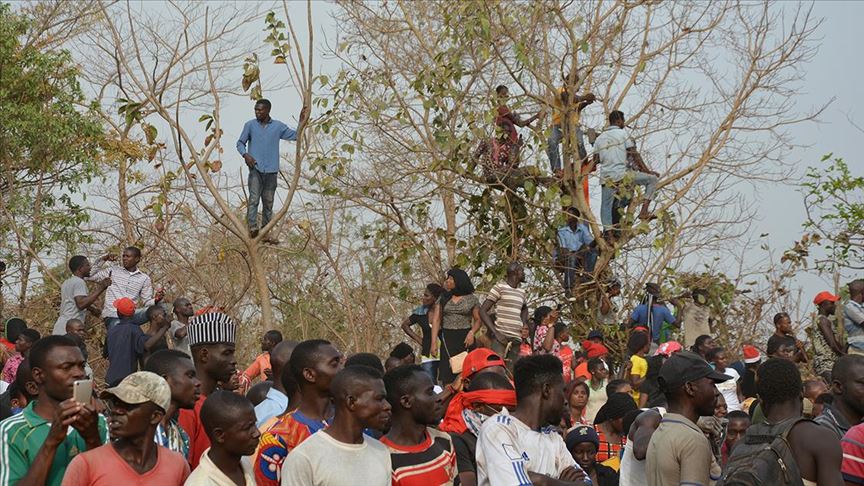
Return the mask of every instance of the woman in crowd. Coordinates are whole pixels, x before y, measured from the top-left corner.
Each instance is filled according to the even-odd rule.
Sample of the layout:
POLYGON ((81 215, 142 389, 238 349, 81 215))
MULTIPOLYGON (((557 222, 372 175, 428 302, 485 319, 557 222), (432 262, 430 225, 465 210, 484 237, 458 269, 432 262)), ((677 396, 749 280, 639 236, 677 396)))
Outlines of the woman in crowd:
POLYGON ((708 335, 701 335, 696 338, 693 346, 691 346, 691 351, 698 354, 708 361, 707 355, 710 350, 715 347, 714 342, 712 337, 708 335))
POLYGON ((728 411, 737 411, 741 410, 741 403, 742 399, 740 387, 740 375, 735 369, 728 366, 728 362, 724 347, 715 347, 707 353, 707 361, 713 364, 716 371, 731 377, 731 379, 716 385, 725 400, 728 411))
POLYGON ((579 425, 591 425, 586 416, 586 411, 590 395, 589 387, 587 383, 583 381, 572 381, 567 386, 565 390, 565 395, 567 402, 567 407, 565 412, 564 423, 566 426, 565 431, 573 427, 579 425))
POLYGON ((642 407, 647 401, 648 395, 640 392, 640 388, 645 381, 648 370, 648 363, 645 358, 650 348, 650 338, 646 332, 638 331, 634 331, 631 335, 628 341, 627 347, 630 354, 630 361, 632 364, 628 378, 633 389, 633 399, 642 407))
POLYGON ((568 450, 571 454, 573 458, 586 473, 591 480, 591 484, 597 486, 617 486, 619 483, 619 475, 613 468, 597 463, 597 454, 599 446, 599 439, 597 433, 591 426, 581 425, 575 427, 568 432, 565 441, 568 450))
POLYGON ((463 270, 454 268, 448 271, 444 287, 445 291, 441 296, 433 311, 431 319, 431 339, 430 352, 433 356, 439 353, 439 336, 441 340, 439 374, 440 381, 445 384, 453 383, 457 375, 452 371, 449 361, 451 357, 458 355, 474 345, 475 334, 480 328, 480 301, 474 293, 475 289, 467 273, 463 270))
POLYGON ((431 283, 426 286, 421 302, 421 305, 415 309, 412 314, 404 319, 401 325, 403 332, 419 345, 421 346, 421 354, 423 358, 421 365, 428 374, 432 377, 433 381, 437 380, 439 361, 432 358, 431 351, 432 336, 431 327, 429 321, 429 311, 433 307, 444 291, 443 287, 435 283, 431 283), (419 336, 412 328, 413 324, 419 326, 421 333, 419 336))
POLYGON ((585 412, 585 419, 592 424, 597 413, 606 402, 607 398, 606 388, 608 384, 609 371, 604 361, 600 358, 592 358, 588 360, 588 369, 591 375, 590 379, 586 382, 589 388, 588 397, 588 401, 585 412))
POLYGON ((620 465, 620 454, 626 443, 627 431, 623 430, 623 420, 626 415, 637 407, 631 395, 622 393, 614 393, 608 396, 607 402, 598 412, 594 422, 594 428, 597 432, 599 445, 597 456, 597 461, 604 463, 617 471, 620 465))

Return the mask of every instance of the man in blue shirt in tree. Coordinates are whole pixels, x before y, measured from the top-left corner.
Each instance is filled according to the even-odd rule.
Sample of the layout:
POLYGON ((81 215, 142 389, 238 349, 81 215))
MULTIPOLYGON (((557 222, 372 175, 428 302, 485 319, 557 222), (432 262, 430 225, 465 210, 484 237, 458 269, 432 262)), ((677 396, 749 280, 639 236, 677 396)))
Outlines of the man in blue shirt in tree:
MULTIPOLYGON (((271 102, 266 99, 259 99, 254 106, 255 119, 247 121, 235 146, 249 168, 248 185, 247 221, 251 238, 256 238, 259 232, 258 217, 259 200, 263 203, 263 212, 260 228, 266 227, 272 216, 272 210, 279 171, 279 140, 296 141, 297 133, 283 122, 270 118, 271 102)), ((267 243, 278 244, 277 239, 266 236, 263 241, 267 243)), ((300 123, 305 120, 306 108, 301 110, 300 123)))
POLYGON ((564 288, 569 293, 575 285, 577 279, 585 273, 593 273, 598 255, 596 243, 589 227, 581 218, 581 214, 578 208, 572 207, 567 210, 567 225, 558 228, 558 241, 557 256, 559 264, 564 272, 564 288))

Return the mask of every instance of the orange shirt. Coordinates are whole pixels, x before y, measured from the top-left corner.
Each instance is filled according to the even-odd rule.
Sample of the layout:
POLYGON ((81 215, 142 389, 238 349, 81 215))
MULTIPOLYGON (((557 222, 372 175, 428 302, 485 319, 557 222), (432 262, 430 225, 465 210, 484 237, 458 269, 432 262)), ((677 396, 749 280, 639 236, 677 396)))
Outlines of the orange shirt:
POLYGON ((269 352, 265 352, 256 357, 256 358, 253 362, 243 373, 249 380, 250 382, 255 380, 259 375, 262 376, 262 380, 266 380, 265 370, 271 370, 270 356, 269 352))
POLYGON ((200 411, 206 397, 202 392, 193 409, 181 409, 178 420, 179 424, 189 436, 189 449, 188 460, 193 470, 198 466, 200 458, 204 451, 210 447, 210 440, 206 434, 200 418, 200 411))
POLYGON ((63 486, 112 486, 125 483, 129 485, 142 484, 175 485, 183 484, 190 473, 190 469, 184 458, 180 454, 157 445, 157 458, 156 463, 152 469, 142 474, 137 473, 117 452, 110 442, 95 449, 78 454, 69 464, 62 482, 63 486))

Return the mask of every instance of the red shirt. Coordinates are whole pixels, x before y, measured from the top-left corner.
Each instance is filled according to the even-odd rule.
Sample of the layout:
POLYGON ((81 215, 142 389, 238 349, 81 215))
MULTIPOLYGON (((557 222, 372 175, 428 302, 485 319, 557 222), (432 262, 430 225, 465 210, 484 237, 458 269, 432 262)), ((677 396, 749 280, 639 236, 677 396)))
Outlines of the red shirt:
POLYGON ((190 469, 184 458, 180 454, 157 445, 157 461, 152 469, 142 474, 134 470, 117 452, 112 445, 108 443, 95 449, 78 454, 69 464, 62 481, 62 486, 103 486, 148 484, 161 485, 182 485, 190 474, 190 469))
POLYGON ((2 344, 8 349, 12 351, 16 350, 15 349, 15 344, 9 341, 4 337, 0 337, 0 344, 2 344))
POLYGON ((864 484, 864 424, 859 424, 850 428, 841 441, 841 446, 843 454, 843 459, 841 469, 843 477, 847 484, 864 484))
POLYGON ((422 443, 414 446, 407 446, 394 444, 385 437, 380 438, 380 442, 388 447, 391 455, 392 469, 392 486, 419 486, 452 484, 456 476, 456 457, 451 438, 448 434, 428 427, 426 437, 422 443))
POLYGON ((198 466, 200 458, 204 451, 210 447, 210 440, 206 434, 200 418, 200 411, 206 397, 202 392, 193 409, 181 409, 179 415, 178 421, 180 425, 189 437, 189 452, 188 457, 190 466, 194 469, 198 466))
POLYGON ((601 463, 612 457, 620 457, 621 452, 626 444, 626 435, 621 437, 620 443, 612 443, 608 441, 599 425, 595 425, 594 427, 598 435, 599 443, 598 451, 596 457, 596 462, 601 463))

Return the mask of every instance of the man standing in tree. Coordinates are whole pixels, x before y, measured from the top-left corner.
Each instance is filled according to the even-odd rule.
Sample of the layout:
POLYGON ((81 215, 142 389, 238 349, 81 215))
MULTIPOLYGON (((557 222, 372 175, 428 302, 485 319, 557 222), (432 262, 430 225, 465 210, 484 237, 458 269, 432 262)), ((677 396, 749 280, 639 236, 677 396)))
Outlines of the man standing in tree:
MULTIPOLYGON (((103 267, 88 280, 95 281, 103 281, 110 278, 110 284, 106 291, 102 313, 102 317, 108 331, 120 321, 113 303, 122 298, 129 298, 135 303, 137 308, 146 307, 159 303, 164 296, 164 291, 160 290, 154 295, 151 278, 137 267, 142 257, 140 248, 131 246, 124 249, 121 257, 122 265, 107 266, 107 262, 116 260, 116 255, 108 254, 100 258, 97 262, 97 267, 103 267)), ((147 321, 142 308, 141 312, 136 312, 133 319, 134 324, 140 325, 147 321)))
POLYGON ((840 338, 835 334, 836 310, 836 303, 840 298, 824 290, 815 296, 814 302, 818 310, 811 339, 814 347, 814 362, 813 367, 816 374, 824 379, 826 383, 831 383, 831 370, 837 358, 845 354, 845 351, 840 343, 840 338))
MULTIPOLYGON (((247 221, 251 238, 257 238, 260 229, 268 224, 272 216, 272 210, 279 171, 279 140, 296 141, 297 132, 282 122, 270 118, 271 102, 266 99, 261 99, 256 102, 254 109, 255 119, 246 122, 236 145, 238 151, 243 158, 249 169, 248 184, 247 221), (261 226, 257 225, 259 200, 263 206, 261 226)), ((268 236, 263 239, 264 243, 278 244, 277 240, 268 236)), ((300 123, 303 123, 308 112, 304 107, 300 115, 300 123)))
POLYGON ((173 307, 173 311, 175 318, 171 323, 168 333, 171 339, 173 345, 173 349, 183 352, 191 356, 191 350, 189 344, 187 326, 191 317, 194 316, 194 309, 191 302, 186 297, 178 297, 174 302, 173 307))
MULTIPOLYGON (((62 335, 66 333, 67 322, 72 319, 77 319, 83 323, 85 316, 85 311, 93 305, 99 297, 111 284, 111 278, 104 278, 98 282, 95 290, 88 294, 87 287, 85 280, 90 277, 91 265, 87 258, 78 254, 69 260, 68 267, 73 275, 62 283, 61 290, 60 314, 53 328, 53 335, 62 335)), ((92 312, 99 312, 94 307, 92 312)))

